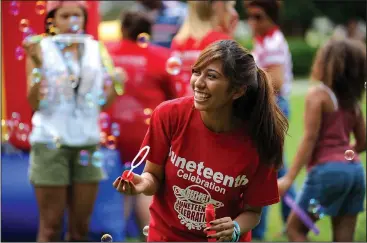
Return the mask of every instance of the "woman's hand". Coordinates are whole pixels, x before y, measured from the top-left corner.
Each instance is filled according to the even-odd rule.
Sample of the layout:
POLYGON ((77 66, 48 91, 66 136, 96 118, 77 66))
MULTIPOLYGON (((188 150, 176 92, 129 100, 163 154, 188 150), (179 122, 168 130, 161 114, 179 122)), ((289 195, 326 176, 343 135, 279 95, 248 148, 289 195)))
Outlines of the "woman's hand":
POLYGON ((25 40, 23 43, 23 47, 26 53, 32 60, 36 68, 38 68, 42 67, 42 63, 41 50, 39 43, 33 43, 29 41, 25 40))
POLYGON ((291 186, 293 182, 293 181, 288 178, 287 176, 284 176, 278 179, 278 188, 279 194, 281 197, 285 195, 285 194, 289 189, 291 186))
POLYGON ((211 231, 216 231, 216 233, 207 237, 211 238, 215 238, 220 242, 228 242, 232 241, 232 237, 234 230, 234 223, 230 217, 224 217, 210 222, 211 226, 204 229, 204 232, 211 231))
POLYGON ((147 187, 147 183, 145 183, 145 180, 139 175, 133 173, 134 175, 134 177, 132 181, 131 182, 123 180, 121 177, 121 176, 116 179, 113 184, 113 187, 117 189, 116 190, 124 194, 129 195, 135 195, 143 193, 146 189, 147 187))

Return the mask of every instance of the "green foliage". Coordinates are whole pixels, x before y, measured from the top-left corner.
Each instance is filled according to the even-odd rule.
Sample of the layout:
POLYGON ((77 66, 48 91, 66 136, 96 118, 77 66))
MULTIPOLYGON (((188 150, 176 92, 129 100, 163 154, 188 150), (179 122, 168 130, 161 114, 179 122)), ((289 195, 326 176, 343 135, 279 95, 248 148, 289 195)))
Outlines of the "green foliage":
MULTIPOLYGON (((309 46, 304 40, 303 38, 291 37, 292 38, 287 38, 287 39, 292 57, 293 65, 293 72, 295 76, 300 77, 308 76, 311 68, 315 53, 316 53, 317 49, 309 46)), ((247 39, 245 40, 237 40, 247 49, 252 50, 253 46, 252 40, 251 39, 247 39)))

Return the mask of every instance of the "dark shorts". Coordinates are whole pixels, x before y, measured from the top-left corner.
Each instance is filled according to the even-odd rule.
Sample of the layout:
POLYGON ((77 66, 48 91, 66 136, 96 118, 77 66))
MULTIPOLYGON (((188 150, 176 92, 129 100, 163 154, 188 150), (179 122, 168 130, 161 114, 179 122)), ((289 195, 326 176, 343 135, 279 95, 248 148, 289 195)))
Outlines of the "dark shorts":
POLYGON ((324 214, 332 216, 355 215, 364 211, 364 203, 366 190, 365 173, 365 169, 361 163, 333 162, 328 163, 322 164, 316 166, 311 169, 307 176, 302 189, 298 197, 297 202, 300 207, 307 212, 310 200, 311 199, 316 199, 324 209, 324 214))

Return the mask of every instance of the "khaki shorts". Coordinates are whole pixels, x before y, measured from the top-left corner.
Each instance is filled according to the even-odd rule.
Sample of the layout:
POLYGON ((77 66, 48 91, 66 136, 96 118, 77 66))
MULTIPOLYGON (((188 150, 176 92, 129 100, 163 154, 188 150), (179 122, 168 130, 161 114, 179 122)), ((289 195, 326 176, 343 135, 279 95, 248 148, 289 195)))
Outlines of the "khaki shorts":
POLYGON ((88 165, 80 165, 79 154, 81 150, 87 150, 91 156, 95 150, 96 152, 96 146, 78 147, 72 147, 62 146, 57 149, 51 149, 45 144, 41 144, 37 143, 32 145, 30 156, 29 177, 32 184, 42 186, 55 186, 70 185, 73 183, 88 183, 99 182, 105 178, 105 174, 103 168, 93 166, 89 160, 88 165))

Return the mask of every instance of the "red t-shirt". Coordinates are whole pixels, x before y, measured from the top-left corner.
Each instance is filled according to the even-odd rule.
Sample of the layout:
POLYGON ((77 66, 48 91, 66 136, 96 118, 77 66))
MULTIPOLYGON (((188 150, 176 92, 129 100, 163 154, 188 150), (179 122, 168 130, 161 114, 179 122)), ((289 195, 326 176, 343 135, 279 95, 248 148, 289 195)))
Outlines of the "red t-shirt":
POLYGON ((132 161, 138 152, 149 124, 150 117, 154 109, 162 102, 177 97, 174 83, 171 77, 165 70, 166 61, 170 56, 170 50, 167 48, 150 45, 146 48, 139 47, 135 42, 128 40, 124 40, 117 43, 107 43, 106 46, 113 60, 116 67, 121 67, 127 72, 127 79, 125 83, 125 93, 117 98, 107 112, 111 117, 111 122, 117 122, 120 126, 120 135, 117 140, 117 147, 120 151, 123 162, 132 161))
POLYGON ((195 63, 201 52, 204 49, 210 44, 219 40, 228 39, 232 39, 231 37, 224 33, 216 31, 210 31, 202 40, 197 40, 191 37, 187 38, 184 42, 178 42, 174 38, 171 45, 171 49, 174 51, 174 55, 179 55, 182 61, 182 65, 181 72, 175 77, 176 81, 176 86, 179 96, 187 96, 192 95, 192 90, 190 86, 190 81, 192 69, 193 64, 195 63))
MULTIPOLYGON (((153 113, 148 131, 141 146, 150 146, 150 151, 147 157, 148 161, 165 167, 165 178, 159 190, 153 197, 153 201, 150 207, 151 218, 150 223, 148 241, 208 241, 203 231, 205 227, 205 207, 209 202, 215 206, 217 219, 230 216, 233 220, 242 212, 244 204, 252 206, 265 206, 279 202, 276 171, 259 163, 258 155, 244 127, 232 132, 218 134, 209 130, 202 121, 199 111, 194 108, 193 97, 185 97, 165 102, 158 106, 153 113)), ((241 241, 251 241, 251 231, 242 235, 241 241)))

